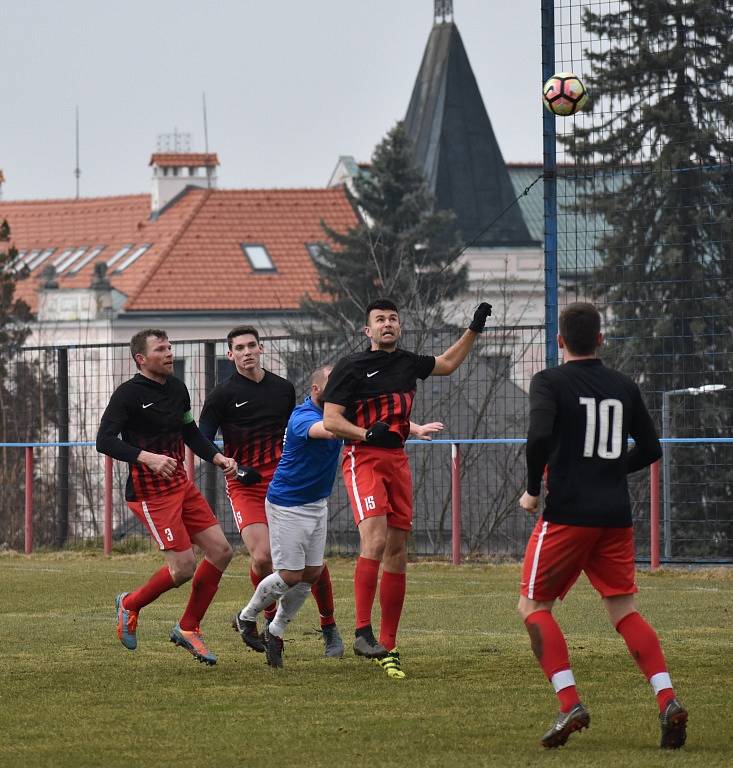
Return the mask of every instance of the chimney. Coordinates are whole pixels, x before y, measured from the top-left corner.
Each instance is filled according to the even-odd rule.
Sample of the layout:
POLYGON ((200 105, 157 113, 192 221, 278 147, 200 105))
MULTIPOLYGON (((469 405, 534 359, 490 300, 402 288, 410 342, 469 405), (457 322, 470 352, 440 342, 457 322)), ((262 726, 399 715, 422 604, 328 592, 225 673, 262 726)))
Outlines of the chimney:
POLYGON ((216 168, 219 164, 217 153, 200 153, 168 152, 166 153, 154 153, 151 157, 149 164, 153 168, 152 185, 151 208, 153 217, 157 216, 168 203, 188 186, 194 186, 202 188, 216 188, 217 184, 216 168))

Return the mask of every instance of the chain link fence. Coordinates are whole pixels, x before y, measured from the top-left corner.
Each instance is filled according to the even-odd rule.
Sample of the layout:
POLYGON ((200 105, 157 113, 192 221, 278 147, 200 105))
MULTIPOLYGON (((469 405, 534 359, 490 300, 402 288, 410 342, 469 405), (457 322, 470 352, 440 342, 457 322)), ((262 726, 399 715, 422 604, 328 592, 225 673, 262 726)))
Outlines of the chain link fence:
MULTIPOLYGON (((541 325, 487 329, 464 365, 450 377, 431 377, 419 385, 412 418, 418 422, 443 421, 447 429, 441 437, 452 439, 515 439, 525 437, 528 421, 528 386, 532 373, 544 366, 544 334, 541 325)), ((6 422, 3 442, 72 442, 93 442, 101 415, 115 387, 136 373, 127 344, 26 349, 15 362, 15 423, 6 422)), ((504 444, 469 444, 461 446, 461 550, 464 557, 520 558, 534 520, 518 509, 517 500, 525 485, 524 445, 508 442, 504 444)), ((91 445, 35 447, 33 535, 35 548, 100 547, 103 533, 104 460, 91 445)), ((415 520, 411 548, 414 555, 443 557, 451 554, 451 445, 410 442, 408 447, 414 478, 415 520)), ((306 394, 308 374, 323 362, 332 362, 365 344, 363 335, 345 342, 343 336, 320 335, 305 341, 287 337, 264 339, 266 368, 293 381, 300 398, 306 394)), ((191 393, 194 414, 199 414, 207 392, 234 370, 226 357, 225 341, 174 341, 175 374, 185 381, 191 393)), ((0 546, 23 549, 24 451, 6 446, 2 452, 6 491, 0 502, 0 546)), ((127 551, 153 548, 153 543, 123 502, 127 465, 113 463, 113 537, 116 548, 127 551)), ((331 554, 352 554, 358 551, 358 537, 340 474, 331 498, 328 547, 331 554)), ((195 478, 232 541, 238 538, 219 470, 196 459, 195 478)), ((707 531, 721 529, 706 517, 680 537, 680 528, 673 528, 675 549, 695 543, 697 557, 722 558, 732 553, 707 531)), ((649 551, 649 483, 647 473, 632 482, 639 556, 646 557, 649 551)), ((404 333, 403 347, 428 354, 439 354, 459 338, 458 330, 443 329, 424 333, 404 333)), ((716 467, 708 465, 699 472, 698 486, 712 498, 717 486, 707 480, 716 467)), ((732 446, 713 446, 722 466, 732 446)), ((718 507, 715 514, 725 516, 727 507, 718 507)), ((689 446, 674 448, 683 455, 689 446)))

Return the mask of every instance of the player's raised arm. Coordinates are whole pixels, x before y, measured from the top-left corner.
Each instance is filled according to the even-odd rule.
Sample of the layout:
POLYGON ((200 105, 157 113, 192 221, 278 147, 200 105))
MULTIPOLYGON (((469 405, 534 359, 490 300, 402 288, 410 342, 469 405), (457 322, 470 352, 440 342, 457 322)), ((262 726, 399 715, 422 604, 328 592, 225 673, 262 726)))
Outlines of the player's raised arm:
POLYGON ((492 306, 483 301, 476 309, 471 323, 459 340, 440 355, 436 357, 432 375, 441 376, 449 375, 455 371, 465 359, 474 344, 477 337, 484 330, 487 318, 491 315, 492 306))

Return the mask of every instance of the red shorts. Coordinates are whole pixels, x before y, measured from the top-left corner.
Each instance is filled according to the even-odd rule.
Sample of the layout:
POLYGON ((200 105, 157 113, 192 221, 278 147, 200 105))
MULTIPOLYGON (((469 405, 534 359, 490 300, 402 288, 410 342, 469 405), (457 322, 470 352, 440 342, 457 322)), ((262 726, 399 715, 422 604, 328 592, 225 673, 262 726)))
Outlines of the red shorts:
POLYGON ((413 492, 412 477, 406 453, 402 450, 387 449, 358 445, 345 447, 342 462, 344 481, 351 505, 356 526, 365 518, 387 515, 387 524, 391 527, 410 531, 412 526, 413 506, 413 492))
POLYGON ((636 593, 633 531, 632 527, 618 528, 586 527, 556 524, 540 519, 535 527, 527 544, 521 578, 521 595, 533 600, 541 602, 564 598, 583 570, 592 585, 604 598, 636 593))
POLYGON ((262 480, 255 484, 246 486, 234 479, 227 479, 227 493, 237 527, 240 533, 246 526, 256 523, 268 524, 265 509, 265 501, 268 487, 277 466, 277 462, 267 466, 256 468, 262 476, 262 480))
POLYGON ((186 551, 192 548, 191 537, 219 523, 208 504, 193 482, 188 481, 174 490, 163 495, 140 501, 129 501, 128 506, 138 519, 146 526, 161 550, 186 551))

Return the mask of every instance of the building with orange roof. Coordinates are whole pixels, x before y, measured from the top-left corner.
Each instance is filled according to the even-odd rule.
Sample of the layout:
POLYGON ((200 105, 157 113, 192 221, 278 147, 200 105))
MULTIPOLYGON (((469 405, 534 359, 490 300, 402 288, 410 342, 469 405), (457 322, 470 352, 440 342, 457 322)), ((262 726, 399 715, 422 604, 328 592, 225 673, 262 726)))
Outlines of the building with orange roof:
POLYGON ((0 202, 0 218, 10 222, 12 242, 19 252, 13 267, 28 274, 17 283, 17 295, 28 303, 39 319, 28 344, 72 344, 125 341, 140 327, 165 327, 173 339, 222 338, 234 324, 253 323, 269 335, 285 333, 287 321, 298 317, 301 298, 307 292, 317 296, 317 272, 312 255, 325 238, 321 222, 343 232, 359 221, 344 187, 318 189, 220 190, 216 185, 217 155, 200 153, 156 153, 150 158, 153 174, 151 194, 76 199, 0 202))

